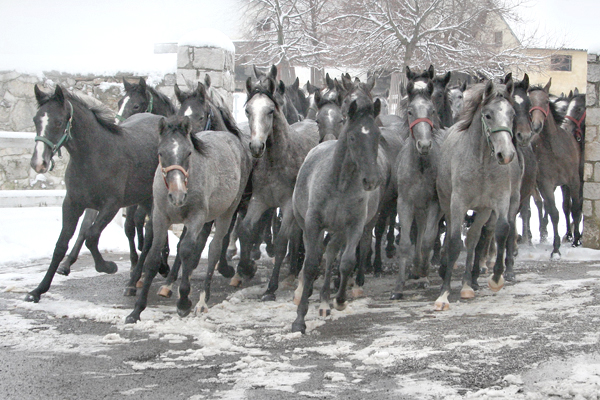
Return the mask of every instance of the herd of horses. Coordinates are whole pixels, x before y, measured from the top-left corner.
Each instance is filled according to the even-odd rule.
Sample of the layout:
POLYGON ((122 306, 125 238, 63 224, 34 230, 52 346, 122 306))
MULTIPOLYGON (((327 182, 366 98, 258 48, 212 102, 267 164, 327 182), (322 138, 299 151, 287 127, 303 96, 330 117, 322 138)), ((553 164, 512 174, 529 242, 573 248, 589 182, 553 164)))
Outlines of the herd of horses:
POLYGON ((116 273, 116 263, 104 260, 98 249, 99 235, 120 209, 128 206, 125 230, 130 243, 132 271, 124 295, 139 296, 126 323, 136 323, 145 308, 150 285, 158 272, 167 278, 158 295, 170 297, 181 268, 177 312, 182 318, 192 311, 190 279, 211 233, 207 272, 195 312, 207 312, 211 281, 215 268, 235 286, 256 274, 255 249, 266 240, 275 263, 263 300, 275 300, 281 266, 289 259, 291 280, 299 278, 293 301, 299 306, 292 331, 305 333, 308 304, 316 278, 324 273, 319 312, 322 317, 346 307, 349 282, 355 273, 354 295, 361 295, 366 272, 382 273, 382 243, 391 258, 399 245, 399 272, 390 299, 401 300, 407 280, 424 280, 437 262, 443 283, 434 309, 448 310, 452 270, 464 246, 467 254, 460 298, 474 298, 483 266, 494 266, 487 285, 495 292, 515 276, 513 266, 517 243, 516 217, 520 211, 523 221, 522 242, 531 243, 529 198, 534 197, 540 217, 540 235, 544 241, 548 214, 554 227, 552 258, 560 257, 559 217, 553 191, 561 185, 568 240, 579 246, 582 203, 583 148, 585 141, 585 96, 577 92, 561 97, 550 96, 550 82, 545 86, 530 86, 528 75, 516 82, 509 73, 500 83, 490 80, 471 85, 450 85, 451 73, 436 77, 433 66, 421 72, 406 70, 407 82, 397 115, 386 115, 386 99, 373 95, 374 77, 363 82, 344 73, 339 80, 327 75, 324 87, 289 85, 277 80, 276 66, 264 71, 254 68, 254 76, 246 80, 248 123, 238 125, 207 77, 189 92, 174 86, 180 108, 176 109, 168 98, 147 85, 143 78, 135 85, 124 80, 125 93, 116 118, 107 110, 57 86, 53 94, 34 87, 39 109, 34 119, 37 133, 31 166, 39 174, 53 168, 52 158, 63 147, 71 154, 65 177, 67 191, 63 206, 63 225, 47 272, 38 287, 27 294, 25 301, 38 302, 56 273, 67 275, 84 241, 91 251, 97 272, 116 273), (167 229, 176 223, 184 225, 173 267, 168 267, 167 229), (80 217, 88 209, 72 253, 63 262, 80 217), (227 265, 238 238, 240 251, 237 269, 227 265), (464 244, 461 233, 469 210, 469 226, 464 244), (332 282, 336 292, 330 302, 332 282))

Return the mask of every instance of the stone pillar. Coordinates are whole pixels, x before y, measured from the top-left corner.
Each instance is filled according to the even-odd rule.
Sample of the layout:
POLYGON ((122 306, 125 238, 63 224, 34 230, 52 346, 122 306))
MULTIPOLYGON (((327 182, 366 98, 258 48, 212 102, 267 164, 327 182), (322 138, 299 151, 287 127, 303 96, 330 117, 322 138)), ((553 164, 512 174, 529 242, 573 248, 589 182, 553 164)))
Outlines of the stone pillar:
POLYGON ((234 65, 235 49, 233 44, 229 38, 221 32, 213 29, 202 29, 189 33, 179 40, 178 45, 177 68, 177 84, 182 88, 186 88, 189 81, 196 85, 199 81, 204 83, 205 75, 209 75, 211 79, 211 87, 221 95, 229 109, 233 109, 233 92, 235 88, 235 80, 234 65))
POLYGON ((589 248, 600 249, 600 137, 599 133, 600 125, 600 104, 598 100, 598 96, 600 92, 600 57, 595 54, 588 54, 588 64, 586 98, 586 106, 587 110, 586 119, 586 135, 585 152, 583 202, 584 230, 583 235, 583 245, 589 248))

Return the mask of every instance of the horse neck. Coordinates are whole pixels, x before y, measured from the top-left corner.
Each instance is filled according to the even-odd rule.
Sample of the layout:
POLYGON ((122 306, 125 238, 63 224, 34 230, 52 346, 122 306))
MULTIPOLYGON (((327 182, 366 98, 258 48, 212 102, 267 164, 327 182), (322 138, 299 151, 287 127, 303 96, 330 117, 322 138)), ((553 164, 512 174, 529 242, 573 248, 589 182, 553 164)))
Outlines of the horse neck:
POLYGON ((288 151, 290 143, 290 126, 286 118, 281 109, 275 111, 273 119, 273 127, 270 139, 270 145, 267 146, 267 151, 269 151, 271 157, 276 158, 281 158, 285 163, 289 156, 289 152, 288 151))
POLYGON ((444 127, 448 127, 452 126, 454 122, 452 116, 452 111, 449 97, 446 91, 444 91, 444 97, 441 108, 438 113, 441 125, 444 127))
POLYGON ((476 154, 480 155, 480 161, 482 164, 490 160, 494 161, 490 156, 491 150, 484 132, 481 119, 482 116, 481 109, 480 105, 474 116, 466 135, 462 135, 465 137, 472 148, 471 150, 467 150, 466 154, 476 154))
POLYGON ((101 143, 107 144, 113 142, 109 140, 103 140, 104 134, 111 134, 96 119, 92 111, 72 101, 73 107, 73 113, 71 129, 71 134, 72 138, 65 143, 65 147, 68 151, 71 158, 82 158, 87 159, 89 155, 95 152, 101 143))
POLYGON ((357 182, 359 177, 356 163, 351 159, 347 142, 347 132, 343 129, 336 143, 331 168, 332 166, 332 177, 336 184, 339 191, 344 192, 350 187, 352 182, 357 182))

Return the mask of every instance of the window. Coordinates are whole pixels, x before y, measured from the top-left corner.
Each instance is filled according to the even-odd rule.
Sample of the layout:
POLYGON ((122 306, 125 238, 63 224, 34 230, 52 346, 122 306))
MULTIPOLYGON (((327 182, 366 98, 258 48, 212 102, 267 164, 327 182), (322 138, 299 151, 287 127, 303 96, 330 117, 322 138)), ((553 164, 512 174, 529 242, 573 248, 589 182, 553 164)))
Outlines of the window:
POLYGON ((553 55, 555 56, 551 56, 551 70, 556 71, 572 71, 572 56, 568 55, 553 55))
POLYGON ((498 47, 502 46, 503 42, 503 32, 501 31, 497 31, 499 32, 495 32, 494 41, 495 46, 499 46, 498 47))

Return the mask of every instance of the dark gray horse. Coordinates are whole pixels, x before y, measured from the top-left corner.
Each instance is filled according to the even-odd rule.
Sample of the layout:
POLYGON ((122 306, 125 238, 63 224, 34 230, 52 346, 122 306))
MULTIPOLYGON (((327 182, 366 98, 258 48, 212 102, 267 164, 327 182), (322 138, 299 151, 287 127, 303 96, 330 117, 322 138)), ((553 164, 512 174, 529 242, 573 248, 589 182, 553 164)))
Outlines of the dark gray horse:
MULTIPOLYGON (((42 294, 49 290, 54 275, 67 250, 69 241, 73 235, 80 217, 86 208, 98 210, 99 214, 86 233, 86 245, 91 251, 97 272, 114 273, 118 270, 115 263, 103 259, 97 247, 100 234, 113 218, 120 208, 141 203, 147 208, 151 207, 153 175, 157 165, 158 125, 159 117, 149 114, 142 114, 134 116, 120 126, 115 125, 101 110, 66 92, 58 85, 53 95, 44 94, 36 85, 35 94, 40 108, 34 118, 37 133, 36 144, 31 161, 32 168, 39 173, 46 173, 52 162, 52 158, 63 147, 68 151, 71 157, 65 173, 66 195, 63 204, 63 225, 48 271, 39 286, 26 296, 25 301, 38 302, 42 294)), ((151 223, 146 230, 151 232, 151 223)))
POLYGON ((290 259, 292 275, 296 275, 299 269, 297 265, 297 253, 302 235, 292 222, 292 195, 298 172, 308 152, 319 143, 318 129, 315 121, 307 119, 290 126, 285 117, 281 105, 275 98, 276 86, 274 79, 267 78, 263 84, 257 85, 249 77, 246 83, 248 95, 246 108, 251 134, 249 146, 251 154, 256 159, 252 175, 252 186, 253 194, 239 233, 241 248, 240 260, 237 273, 232 280, 231 284, 237 287, 246 271, 251 270, 250 249, 243 243, 254 243, 258 234, 257 227, 261 217, 268 209, 280 207, 282 215, 282 226, 275 240, 275 264, 269 285, 263 300, 273 300, 278 286, 279 269, 286 254, 288 241, 290 239, 290 259))
POLYGON ((551 81, 544 87, 537 86, 529 88, 529 96, 533 106, 531 114, 533 131, 539 134, 532 141, 532 145, 538 164, 537 186, 544 201, 544 207, 548 212, 552 221, 554 231, 553 250, 550 258, 560 258, 560 237, 558 233, 559 214, 555 204, 554 191, 556 187, 564 185, 568 186, 572 203, 573 223, 573 243, 576 247, 580 242, 581 235, 579 230, 582 208, 580 162, 580 147, 574 136, 566 133, 559 125, 557 119, 553 112, 554 105, 549 102, 549 90, 551 81))
MULTIPOLYGON (((189 314, 193 305, 190 299, 190 275, 198 264, 207 235, 202 233, 205 223, 215 220, 215 232, 209 248, 208 270, 196 309, 197 312, 207 312, 212 275, 223 249, 223 239, 229 229, 232 217, 236 210, 243 194, 251 171, 251 157, 241 138, 230 132, 208 131, 195 134, 189 117, 174 116, 167 119, 161 119, 159 126, 161 136, 158 151, 160 164, 156 171, 153 184, 154 202, 153 210, 154 234, 152 246, 144 265, 145 274, 143 287, 133 312, 126 318, 126 323, 135 323, 146 306, 151 283, 157 272, 161 249, 164 245, 169 226, 174 223, 184 223, 188 233, 182 238, 179 248, 183 269, 177 305, 177 313, 183 317, 189 314)), ((141 271, 136 270, 129 283, 130 288, 139 279, 141 271)))
POLYGON ((493 274, 487 282, 493 291, 499 291, 503 286, 504 259, 506 255, 507 264, 513 261, 509 250, 505 253, 508 237, 518 209, 521 172, 517 159, 512 130, 515 111, 512 106, 513 83, 510 79, 506 85, 497 85, 490 81, 482 87, 474 88, 471 99, 466 105, 462 119, 451 128, 442 146, 442 154, 438 168, 437 188, 441 209, 446 218, 448 228, 444 245, 446 250, 440 269, 440 275, 444 280, 439 298, 435 301, 435 310, 447 310, 449 306, 449 296, 452 270, 462 248, 461 227, 465 216, 468 210, 476 210, 475 220, 469 229, 466 241, 467 257, 461 297, 466 298, 474 297, 472 273, 475 247, 479 241, 484 224, 496 235, 497 255, 493 274))
POLYGON ((310 152, 299 172, 293 199, 294 216, 303 231, 306 254, 303 270, 303 283, 296 319, 292 325, 292 332, 305 332, 306 326, 304 319, 308 309, 308 298, 312 292, 313 284, 319 273, 319 266, 323 251, 324 231, 332 234, 326 250, 326 272, 321 294, 320 315, 324 316, 330 314, 329 295, 332 264, 340 251, 340 285, 334 300, 334 307, 342 311, 346 306, 346 289, 349 276, 355 267, 357 246, 361 243, 361 253, 369 248, 374 220, 378 209, 387 168, 384 154, 379 148, 380 131, 374 122, 380 107, 379 100, 374 102, 364 94, 359 94, 348 105, 348 117, 338 140, 324 142, 310 152))
POLYGON ((343 100, 343 94, 334 89, 329 89, 322 98, 321 89, 314 92, 314 100, 318 110, 315 119, 318 125, 320 141, 333 140, 338 138, 343 125, 343 117, 341 109, 341 105, 343 100), (335 96, 333 94, 335 90, 335 96))
POLYGON ((413 274, 421 278, 426 278, 430 264, 434 242, 438 231, 438 224, 441 218, 441 214, 436 189, 437 167, 441 144, 443 137, 439 132, 439 120, 431 97, 434 90, 433 83, 429 81, 425 89, 415 89, 414 82, 410 80, 407 86, 408 97, 407 118, 410 129, 410 135, 405 142, 399 155, 395 176, 398 188, 397 207, 401 233, 400 242, 400 256, 399 273, 395 287, 391 295, 391 300, 398 300, 402 298, 405 281, 406 264, 413 260, 413 274), (413 255, 410 233, 413 221, 416 223, 417 236, 413 255))

